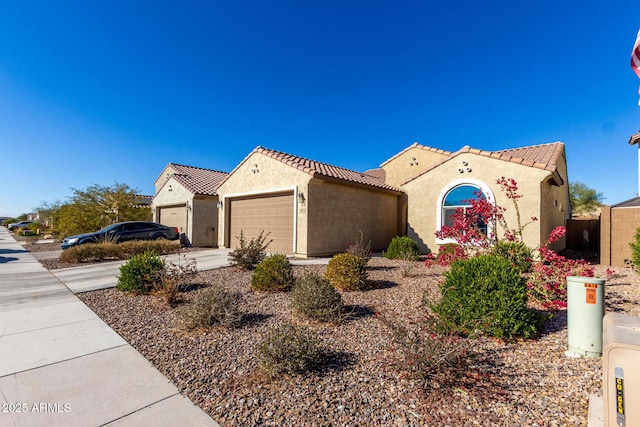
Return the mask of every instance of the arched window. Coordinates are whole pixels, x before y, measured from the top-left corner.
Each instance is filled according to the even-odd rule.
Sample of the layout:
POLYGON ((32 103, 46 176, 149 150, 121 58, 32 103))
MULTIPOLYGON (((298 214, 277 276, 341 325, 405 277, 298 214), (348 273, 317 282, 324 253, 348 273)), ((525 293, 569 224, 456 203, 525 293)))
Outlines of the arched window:
MULTIPOLYGON (((437 225, 438 231, 444 225, 453 226, 452 216, 458 209, 462 209, 465 213, 470 211, 471 207, 469 200, 482 197, 489 201, 494 200, 492 192, 483 182, 473 180, 467 181, 459 181, 453 183, 442 191, 438 200, 437 225)), ((488 235, 487 224, 479 224, 484 233, 488 235)), ((437 243, 447 243, 447 240, 438 239, 437 243)))

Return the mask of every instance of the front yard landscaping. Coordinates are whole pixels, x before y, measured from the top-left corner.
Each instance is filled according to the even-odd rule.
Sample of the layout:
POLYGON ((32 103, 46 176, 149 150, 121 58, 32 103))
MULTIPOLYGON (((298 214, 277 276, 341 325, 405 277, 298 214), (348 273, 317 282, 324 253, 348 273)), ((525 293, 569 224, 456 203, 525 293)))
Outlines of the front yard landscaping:
MULTIPOLYGON (((349 425, 386 426, 561 426, 587 425, 588 394, 601 392, 601 359, 568 358, 563 354, 567 347, 566 310, 557 310, 537 337, 506 342, 483 336, 466 341, 468 365, 462 377, 450 384, 431 379, 426 382, 415 376, 410 365, 404 364, 390 324, 413 328, 422 318, 426 309, 422 303, 424 294, 437 300, 444 267, 427 267, 421 262, 373 257, 366 266, 371 287, 364 291, 341 292, 348 313, 340 323, 320 323, 303 320, 291 312, 288 292, 254 292, 251 287, 252 272, 230 267, 198 273, 181 303, 172 307, 159 295, 133 295, 111 289, 78 294, 81 299, 174 383, 187 396, 223 426, 349 425), (303 374, 272 376, 262 367, 256 349, 273 327, 291 323, 308 328, 319 336, 328 358, 321 369, 303 374), (178 310, 214 285, 242 295, 241 309, 243 316, 240 326, 190 330, 179 327, 178 310)), ((595 277, 606 277, 606 310, 640 316, 640 279, 633 270, 622 268, 607 269, 596 265, 595 277)), ((295 266, 292 271, 297 278, 309 273, 325 274, 326 266, 295 266)))

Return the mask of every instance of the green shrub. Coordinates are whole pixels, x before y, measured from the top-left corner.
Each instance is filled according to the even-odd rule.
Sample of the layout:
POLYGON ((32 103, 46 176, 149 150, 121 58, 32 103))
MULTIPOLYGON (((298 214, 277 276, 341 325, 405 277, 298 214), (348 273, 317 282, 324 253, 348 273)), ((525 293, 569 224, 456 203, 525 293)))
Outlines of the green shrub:
POLYGON ((313 320, 323 322, 335 322, 339 320, 344 310, 344 303, 341 294, 325 279, 315 274, 309 274, 297 279, 290 296, 290 304, 292 312, 300 316, 313 320))
POLYGON ((525 243, 516 241, 505 241, 503 240, 498 242, 495 248, 495 253, 511 262, 517 269, 523 273, 531 271, 533 255, 531 250, 525 243))
POLYGON ((418 259, 420 254, 418 244, 413 240, 408 237, 404 236, 397 236, 392 239, 389 245, 386 252, 384 252, 384 257, 391 259, 418 259))
POLYGON ((285 255, 281 254, 274 254, 267 257, 256 266, 251 279, 251 288, 255 291, 262 291, 277 292, 290 290, 293 285, 295 280, 293 274, 293 270, 291 264, 285 255))
POLYGON ((266 249, 273 240, 265 241, 270 233, 264 235, 264 231, 261 231, 257 237, 251 239, 247 242, 241 229, 240 236, 235 236, 239 240, 240 246, 229 253, 228 258, 232 265, 247 270, 252 270, 262 261, 266 258, 266 249))
POLYGON ((214 325, 229 326, 236 326, 242 323, 243 315, 238 305, 243 301, 241 293, 233 293, 229 292, 217 285, 213 286, 199 293, 195 298, 194 302, 186 306, 180 307, 177 312, 178 318, 182 327, 186 329, 194 329, 200 327, 206 328, 214 325))
POLYGON ((333 256, 328 262, 325 277, 331 285, 340 290, 349 291, 364 290, 367 285, 367 279, 368 275, 366 269, 366 261, 362 258, 353 254, 344 253, 333 256))
POLYGON ((152 252, 146 252, 144 253, 135 255, 128 261, 120 267, 120 274, 117 281, 116 289, 127 292, 134 292, 147 293, 156 287, 161 281, 161 275, 164 268, 164 262, 159 256, 152 252))
POLYGON ((40 230, 44 229, 44 227, 41 223, 37 222, 31 222, 27 227, 28 229, 37 234, 37 231, 40 230))
POLYGON ((325 362, 327 357, 321 346, 321 339, 306 328, 289 324, 273 328, 268 331, 266 339, 259 344, 256 349, 258 358, 267 372, 273 376, 284 374, 299 374, 320 368, 325 362))
POLYGON ((469 259, 454 261, 450 270, 444 273, 445 281, 441 286, 442 299, 436 304, 428 303, 433 312, 439 317, 444 324, 449 323, 452 327, 461 328, 468 336, 478 330, 498 338, 530 337, 536 333, 541 320, 533 311, 528 308, 526 279, 522 277, 520 271, 505 259, 494 255, 483 255, 469 259))
POLYGON ((630 246, 632 250, 632 262, 638 270, 639 268, 640 270, 640 227, 636 229, 633 240, 630 244, 630 246))

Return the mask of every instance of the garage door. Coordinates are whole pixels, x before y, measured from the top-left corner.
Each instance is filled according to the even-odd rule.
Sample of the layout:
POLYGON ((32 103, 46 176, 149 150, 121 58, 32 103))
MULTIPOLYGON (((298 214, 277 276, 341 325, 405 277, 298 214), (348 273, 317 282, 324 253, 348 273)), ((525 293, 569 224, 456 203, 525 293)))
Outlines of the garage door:
POLYGON ((185 204, 180 206, 166 207, 160 208, 159 213, 159 223, 170 227, 177 227, 180 233, 187 233, 187 214, 185 204))
POLYGON ((266 251, 272 253, 293 254, 294 222, 293 218, 294 200, 293 192, 256 196, 243 198, 231 199, 229 203, 229 239, 231 248, 236 248, 239 244, 237 237, 242 229, 245 238, 249 239, 258 236, 261 231, 270 232, 267 240, 273 239, 266 251))

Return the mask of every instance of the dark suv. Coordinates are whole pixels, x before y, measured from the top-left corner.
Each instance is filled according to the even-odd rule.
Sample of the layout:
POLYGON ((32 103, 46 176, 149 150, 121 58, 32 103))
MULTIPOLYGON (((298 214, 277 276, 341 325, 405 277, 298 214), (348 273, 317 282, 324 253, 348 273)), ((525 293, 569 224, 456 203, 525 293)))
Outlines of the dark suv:
POLYGON ((117 243, 132 240, 155 240, 162 239, 175 240, 179 239, 179 233, 177 228, 173 227, 169 227, 152 222, 134 221, 113 224, 95 232, 66 237, 61 244, 62 250, 74 246, 87 243, 94 243, 108 241, 117 243))

